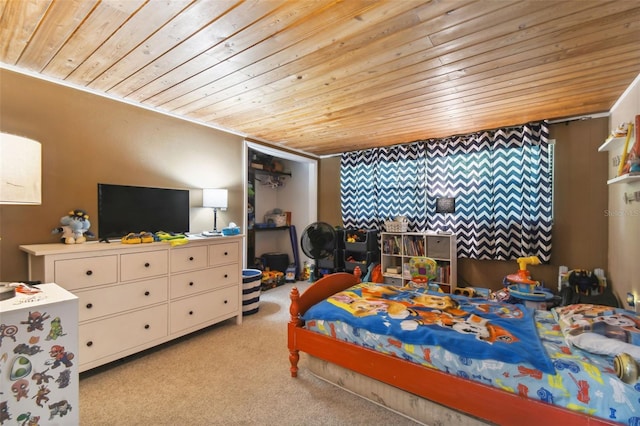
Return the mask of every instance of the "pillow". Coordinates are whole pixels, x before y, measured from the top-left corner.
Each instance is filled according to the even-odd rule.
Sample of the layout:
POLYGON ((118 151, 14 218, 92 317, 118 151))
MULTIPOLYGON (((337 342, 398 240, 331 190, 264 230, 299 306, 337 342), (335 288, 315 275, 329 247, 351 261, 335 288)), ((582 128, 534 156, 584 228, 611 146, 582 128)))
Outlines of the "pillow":
POLYGON ((572 345, 596 354, 615 356, 621 352, 633 353, 640 358, 640 317, 634 312, 608 306, 589 304, 574 304, 566 306, 553 308, 552 312, 558 323, 568 345, 572 345))
POLYGON ((567 336, 567 341, 572 345, 586 351, 594 354, 611 356, 613 357, 621 353, 627 353, 633 357, 640 364, 640 346, 635 345, 615 339, 609 338, 599 334, 589 332, 585 332, 580 334, 567 336))

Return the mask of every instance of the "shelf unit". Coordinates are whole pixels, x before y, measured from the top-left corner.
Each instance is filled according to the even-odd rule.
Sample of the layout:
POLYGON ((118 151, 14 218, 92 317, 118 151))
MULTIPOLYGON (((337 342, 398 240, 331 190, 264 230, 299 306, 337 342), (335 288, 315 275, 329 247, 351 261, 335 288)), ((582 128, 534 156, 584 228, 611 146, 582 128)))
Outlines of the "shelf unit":
POLYGON ((255 267, 256 252, 256 232, 271 231, 289 230, 290 226, 270 227, 261 228, 255 227, 256 220, 255 211, 256 207, 255 192, 256 185, 263 183, 261 177, 270 177, 280 179, 291 178, 293 173, 281 171, 275 171, 260 167, 265 167, 270 168, 272 158, 268 156, 263 156, 252 150, 249 150, 249 157, 259 156, 261 160, 256 159, 252 161, 247 169, 248 189, 248 204, 247 219, 246 262, 248 268, 255 267))
POLYGON ((452 292, 456 288, 457 278, 457 250, 455 234, 449 234, 430 232, 407 232, 403 233, 383 232, 381 236, 381 263, 382 271, 386 283, 392 284, 403 285, 410 281, 408 266, 411 257, 422 256, 429 257, 435 260, 438 265, 439 276, 434 280, 444 292, 452 292))
MULTIPOLYGON (((351 273, 354 271, 356 266, 361 269, 363 276, 366 275, 368 270, 372 263, 378 262, 380 255, 378 241, 378 230, 349 229, 345 229, 342 235, 342 240, 339 248, 342 256, 344 271, 351 273), (349 238, 351 236, 357 237, 355 241, 350 241, 349 238)), ((335 265, 338 267, 341 265, 335 265)))
MULTIPOLYGON (((609 137, 598 149, 599 152, 614 152, 613 162, 613 166, 617 168, 617 162, 621 161, 622 155, 622 151, 626 142, 627 136, 623 136, 619 137, 609 137)), ((632 172, 619 176, 617 176, 607 181, 608 185, 614 184, 627 183, 640 180, 640 173, 636 172, 632 172)), ((629 152, 635 141, 635 127, 631 125, 628 131, 631 132, 628 148, 629 152)))

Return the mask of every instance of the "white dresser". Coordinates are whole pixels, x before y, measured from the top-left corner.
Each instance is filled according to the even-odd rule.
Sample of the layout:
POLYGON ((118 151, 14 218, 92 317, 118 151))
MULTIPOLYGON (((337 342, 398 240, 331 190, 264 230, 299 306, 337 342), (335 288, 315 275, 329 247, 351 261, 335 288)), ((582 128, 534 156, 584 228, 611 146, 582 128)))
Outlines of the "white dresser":
POLYGON ((56 283, 79 297, 79 370, 84 371, 168 341, 235 316, 237 324, 242 323, 242 280, 241 249, 244 236, 235 236, 190 239, 187 244, 172 246, 166 242, 139 244, 104 243, 92 242, 78 245, 48 244, 19 246, 29 255, 29 279, 56 283))

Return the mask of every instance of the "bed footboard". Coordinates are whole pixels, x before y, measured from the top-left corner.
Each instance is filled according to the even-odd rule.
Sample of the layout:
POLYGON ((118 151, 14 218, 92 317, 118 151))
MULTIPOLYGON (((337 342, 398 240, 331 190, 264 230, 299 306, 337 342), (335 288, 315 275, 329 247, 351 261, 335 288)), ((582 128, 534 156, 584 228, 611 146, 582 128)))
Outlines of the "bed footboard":
POLYGON ((360 282, 361 271, 357 267, 353 274, 345 273, 341 272, 327 275, 317 281, 312 285, 301 295, 296 287, 293 287, 290 293, 290 320, 288 324, 288 337, 289 359, 291 365, 290 372, 292 377, 297 377, 299 357, 298 336, 299 331, 307 331, 302 328, 304 324, 301 318, 304 313, 312 306, 317 303, 336 293, 346 289, 360 282))

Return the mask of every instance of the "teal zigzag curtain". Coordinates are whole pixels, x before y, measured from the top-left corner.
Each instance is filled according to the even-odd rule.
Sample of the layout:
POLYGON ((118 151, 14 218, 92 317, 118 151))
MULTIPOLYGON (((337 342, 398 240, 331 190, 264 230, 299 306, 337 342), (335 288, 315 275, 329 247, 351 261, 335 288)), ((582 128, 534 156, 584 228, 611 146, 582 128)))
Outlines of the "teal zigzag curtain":
POLYGON ((341 201, 343 224, 346 228, 384 229, 384 221, 403 215, 407 218, 412 229, 423 229, 426 225, 425 207, 426 203, 426 183, 424 179, 426 167, 425 142, 419 142, 408 145, 385 147, 362 151, 356 151, 343 154, 341 160, 341 201))
POLYGON ((428 230, 454 232, 457 236, 459 257, 506 260, 523 256, 538 255, 543 262, 549 261, 551 252, 552 192, 550 150, 547 124, 543 123, 532 123, 515 128, 503 129, 443 139, 422 141, 392 147, 345 153, 341 160, 341 190, 343 223, 345 227, 384 229, 383 222, 398 215, 407 216, 410 221, 409 230, 417 231, 428 230), (452 214, 436 213, 436 200, 440 197, 455 197, 456 211, 452 214))

